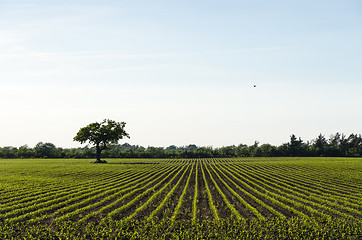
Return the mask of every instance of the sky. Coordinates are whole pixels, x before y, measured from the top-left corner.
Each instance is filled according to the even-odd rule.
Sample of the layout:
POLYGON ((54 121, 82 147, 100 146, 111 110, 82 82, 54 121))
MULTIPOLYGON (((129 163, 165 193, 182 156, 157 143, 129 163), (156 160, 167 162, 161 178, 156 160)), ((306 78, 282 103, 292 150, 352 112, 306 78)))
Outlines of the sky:
POLYGON ((191 144, 216 147, 244 144, 251 145, 256 141, 278 145, 289 141, 292 134, 306 141, 314 140, 320 133, 327 137, 338 132, 347 134, 362 134, 362 2, 358 0, 284 1, 207 0, 191 1, 142 0, 96 1, 88 0, 40 1, 0 0, 0 100, 1 104, 0 127, 0 146, 34 146, 39 142, 50 142, 59 147, 77 147, 84 146, 72 140, 79 129, 91 123, 109 119, 126 123, 125 129, 131 137, 119 141, 137 145, 166 147, 170 145, 183 146, 191 144))

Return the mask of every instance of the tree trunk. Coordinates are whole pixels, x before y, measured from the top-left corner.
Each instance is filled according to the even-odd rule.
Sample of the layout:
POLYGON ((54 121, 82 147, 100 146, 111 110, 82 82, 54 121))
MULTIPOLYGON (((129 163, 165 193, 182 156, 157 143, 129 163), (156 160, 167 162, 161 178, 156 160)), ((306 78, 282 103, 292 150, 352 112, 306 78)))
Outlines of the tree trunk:
POLYGON ((98 143, 96 146, 96 162, 102 162, 100 158, 101 154, 101 149, 98 143))

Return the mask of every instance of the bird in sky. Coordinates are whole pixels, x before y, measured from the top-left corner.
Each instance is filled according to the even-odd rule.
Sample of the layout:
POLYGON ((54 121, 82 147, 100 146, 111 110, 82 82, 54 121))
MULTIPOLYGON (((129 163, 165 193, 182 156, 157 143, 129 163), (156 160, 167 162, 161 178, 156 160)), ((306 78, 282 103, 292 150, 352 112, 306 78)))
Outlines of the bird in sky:
POLYGON ((256 86, 257 85, 253 85, 255 89, 256 86))

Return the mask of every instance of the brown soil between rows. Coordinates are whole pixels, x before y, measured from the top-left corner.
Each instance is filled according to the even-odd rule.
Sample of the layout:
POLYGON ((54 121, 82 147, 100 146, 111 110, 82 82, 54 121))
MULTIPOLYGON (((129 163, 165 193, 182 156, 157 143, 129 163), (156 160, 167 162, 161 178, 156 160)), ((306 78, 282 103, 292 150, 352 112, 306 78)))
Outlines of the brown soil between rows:
MULTIPOLYGON (((318 204, 325 205, 343 213, 345 213, 350 214, 354 216, 358 216, 357 214, 343 209, 337 207, 332 205, 327 204, 331 201, 326 199, 327 203, 325 203, 324 204, 323 199, 318 200, 320 201, 314 199, 312 200, 309 199, 310 194, 308 194, 307 190, 303 191, 302 190, 298 190, 299 185, 293 185, 293 183, 289 184, 279 182, 275 179, 271 179, 270 177, 266 176, 265 179, 266 179, 272 183, 271 185, 274 187, 279 188, 283 187, 289 189, 291 185, 292 186, 298 188, 296 189, 291 189, 288 191, 287 191, 284 189, 281 191, 287 192, 291 194, 294 195, 293 191, 301 194, 303 196, 298 196, 300 197, 307 200, 313 201, 313 202, 318 204)), ((338 204, 342 205, 346 206, 343 202, 338 204)), ((287 181, 287 179, 283 179, 283 181, 287 181)), ((351 208, 351 207, 347 205, 347 207, 351 208)), ((276 178, 279 176, 275 176, 276 178)), ((319 195, 321 195, 320 192, 319 195)), ((335 203, 337 201, 336 199, 335 203)))
MULTIPOLYGON (((224 182, 226 182, 232 190, 249 204, 253 207, 260 213, 264 216, 267 217, 272 216, 272 213, 268 210, 259 204, 253 199, 249 196, 244 193, 234 185, 238 183, 236 181, 232 179, 231 175, 230 175, 223 171, 219 168, 214 168, 217 172, 224 182), (226 178, 223 174, 230 178, 233 182, 226 178)), ((227 191, 228 195, 227 196, 230 202, 231 203, 235 205, 235 206, 240 212, 243 216, 247 218, 251 218, 255 217, 253 213, 242 204, 239 199, 238 199, 234 196, 232 194, 220 180, 217 181, 223 186, 222 190, 226 193, 227 191)), ((254 195, 248 191, 250 194, 256 197, 265 203, 265 199, 263 197, 254 195)), ((214 173, 214 176, 215 181, 217 177, 214 173)))
MULTIPOLYGON (((14 205, 23 204, 36 200, 43 197, 51 197, 50 193, 54 193, 53 195, 59 194, 63 192, 65 193, 62 196, 69 194, 68 191, 77 191, 77 187, 81 186, 79 187, 85 186, 85 184, 75 184, 77 185, 73 185, 64 187, 63 186, 44 190, 39 194, 39 193, 34 194, 34 192, 28 192, 24 194, 19 193, 21 194, 13 195, 13 196, 9 198, 9 201, 1 202, 1 204, 6 204, 7 202, 7 207, 14 205), (20 198, 23 200, 18 201, 14 201, 15 196, 16 198, 20 198), (27 199, 26 195, 30 197, 27 199)), ((121 174, 116 174, 116 176, 113 176, 114 181, 116 181, 116 177, 120 175, 121 174)), ((92 188, 88 186, 87 186, 87 188, 92 188)), ((101 184, 98 185, 101 186, 101 184)), ((111 178, 106 178, 109 179, 111 178)))
MULTIPOLYGON (((128 196, 114 206, 106 210, 105 210, 97 216, 90 219, 90 222, 93 218, 97 219, 101 219, 109 213, 116 209, 121 207, 134 199, 134 198, 148 189, 151 188, 156 185, 161 181, 163 180, 162 178, 154 182, 147 187, 147 189, 131 189, 130 192, 135 191, 129 196, 128 196)), ((82 216, 86 216, 88 214, 92 212, 95 212, 108 205, 118 200, 119 199, 113 199, 107 203, 97 207, 91 210, 86 211, 81 214, 82 216)), ((129 210, 123 208, 123 211, 121 211, 120 215, 115 218, 117 219, 121 219, 122 217, 122 213, 129 210)), ((151 181, 160 176, 156 171, 155 175, 151 175, 153 176, 153 178, 149 180, 151 181)), ((149 193, 145 196, 144 196, 137 202, 134 205, 138 204, 138 202, 142 202, 147 195, 152 193, 149 193)), ((118 197, 120 198, 128 193, 122 193, 122 195, 118 197)), ((157 189, 161 188, 163 186, 158 186, 157 189)), ((165 174, 166 177, 169 172, 165 174)), ((174 169, 170 170, 173 171, 174 169)), ((160 173, 163 174, 165 173, 160 173)))
MULTIPOLYGON (((175 208, 182 193, 183 187, 186 183, 188 175, 191 169, 191 166, 189 166, 189 169, 183 171, 186 171, 178 186, 176 188, 172 195, 168 200, 164 206, 164 207, 159 210, 154 216, 154 221, 157 221, 158 219, 167 218, 171 218, 173 212, 175 208)), ((151 204, 150 204, 136 215, 135 219, 139 220, 143 220, 145 219, 160 205, 167 195, 177 183, 184 172, 180 172, 178 176, 172 181, 170 185, 165 188, 153 201, 151 204)))
MULTIPOLYGON (((212 181, 209 174, 206 169, 205 166, 206 165, 203 165, 205 176, 207 183, 209 187, 212 198, 213 201, 218 213, 219 218, 227 219, 228 218, 234 217, 231 211, 227 206, 219 192, 217 191, 216 187, 212 181)), ((200 180, 204 181, 203 180, 202 175, 200 180)))
MULTIPOLYGON (((269 185, 275 188, 279 189, 284 192, 293 195, 295 195, 294 191, 295 192, 299 193, 303 196, 297 196, 307 201, 310 201, 314 203, 327 206, 343 213, 349 214, 353 216, 359 216, 359 215, 350 211, 345 210, 332 205, 327 204, 329 202, 327 199, 327 203, 323 202, 322 199, 319 201, 315 199, 311 200, 308 193, 294 189, 289 189, 290 187, 288 182, 288 184, 279 182, 276 180, 266 176, 262 178, 258 178, 262 180, 265 179, 269 181, 270 181, 269 185), (283 189, 281 188, 286 188, 290 190, 283 189)), ((303 201, 297 200, 295 199, 296 202, 299 202, 306 205, 316 209, 324 213, 332 216, 336 216, 337 215, 332 212, 321 208, 313 206, 313 204, 306 203, 303 201)), ((291 185, 297 188, 298 188, 298 185, 289 184, 291 185)), ((278 192, 270 189, 269 190, 276 193, 278 192)), ((284 179, 284 181, 288 181, 286 180, 284 179)))
MULTIPOLYGON (((276 171, 280 172, 279 178, 280 177, 286 178, 291 177, 290 181, 299 184, 296 186, 301 186, 311 188, 311 187, 319 191, 336 195, 343 194, 347 194, 347 195, 351 194, 351 191, 347 191, 344 189, 348 188, 351 188, 355 191, 360 191, 357 187, 346 184, 340 182, 331 184, 330 182, 322 181, 312 178, 310 176, 301 175, 299 171, 300 170, 296 170, 295 171, 294 168, 287 167, 289 168, 294 170, 294 171, 292 175, 286 175, 285 173, 285 169, 281 167, 276 166, 270 167, 268 165, 268 170, 263 170, 267 172, 270 168, 272 173, 276 171), (320 186, 317 185, 319 184, 325 184, 326 188, 324 189, 320 186), (336 187, 339 188, 343 188, 344 190, 334 188, 336 187), (308 182, 304 181, 308 179, 308 182), (333 188, 333 190, 331 189, 329 188, 333 188)), ((312 171, 308 168, 304 170, 307 172, 312 171)), ((327 180, 330 181, 330 179, 327 180)))
MULTIPOLYGON (((331 193, 331 191, 329 190, 321 191, 321 187, 315 188, 313 190, 313 186, 306 186, 306 184, 302 185, 304 189, 305 190, 299 189, 301 188, 301 184, 294 179, 288 179, 288 178, 283 176, 283 177, 273 174, 268 173, 277 179, 272 179, 269 177, 265 177, 269 180, 275 184, 279 185, 277 186, 282 186, 288 188, 293 187, 297 188, 292 190, 295 191, 304 195, 309 196, 310 194, 308 193, 312 193, 316 195, 323 195, 324 193, 331 194, 334 196, 341 197, 347 197, 343 195, 341 195, 338 193, 331 193), (280 177, 282 181, 286 181, 287 183, 288 184, 276 181, 280 177)), ((320 184, 323 184, 323 182, 320 182, 320 184)), ((263 172, 259 173, 262 174, 263 172)))
MULTIPOLYGON (((282 207, 276 203, 251 190, 252 189, 254 189, 264 194, 268 194, 267 192, 262 190, 263 189, 259 189, 255 183, 245 182, 245 185, 239 182, 238 180, 244 181, 239 178, 235 175, 233 176, 227 172, 225 171, 224 170, 225 175, 229 177, 232 181, 233 180, 238 187, 246 191, 266 204, 282 214, 287 217, 291 217, 295 214, 291 212, 287 209, 282 207)), ((247 201, 265 216, 270 216, 271 213, 266 209, 253 201, 247 201)), ((244 193, 232 184, 226 179, 224 179, 228 182, 229 182, 233 189, 235 191, 242 196, 244 196, 244 193)))
MULTIPOLYGON (((90 206, 96 203, 104 198, 106 198, 109 196, 114 195, 114 197, 110 199, 106 202, 101 205, 103 206, 99 206, 92 208, 86 210, 79 215, 78 216, 74 216, 74 220, 82 217, 92 212, 96 211, 105 205, 107 205, 111 203, 117 199, 114 199, 120 196, 116 194, 121 191, 123 195, 133 190, 129 190, 122 192, 123 191, 124 189, 125 188, 120 188, 122 189, 119 189, 115 192, 111 192, 104 196, 100 196, 100 197, 89 202, 83 204, 79 206, 77 206, 77 209, 84 207, 90 206)), ((75 211, 72 209, 56 214, 52 216, 53 219, 57 218, 70 212, 75 211)), ((143 175, 138 175, 137 177, 132 180, 135 181, 145 176, 143 175)), ((120 183, 113 186, 115 188, 121 187, 124 183, 120 183)), ((85 199, 80 200, 82 201, 93 197, 96 195, 91 195, 93 196, 89 196, 85 199)), ((103 191, 100 192, 96 194, 99 195, 103 194, 103 191)), ((104 191, 112 190, 113 189, 108 189, 104 191)), ((132 175, 128 176, 132 178, 132 175)), ((129 185, 127 188, 130 187, 129 185)), ((128 184, 130 183, 125 183, 128 184)))
MULTIPOLYGON (((195 164, 191 174, 188 187, 187 187, 185 195, 184 195, 182 204, 177 215, 176 216, 176 220, 192 220, 193 202, 195 187, 195 180, 196 168, 196 164, 195 164)), ((183 191, 183 190, 184 189, 180 190, 183 191)))
POLYGON ((214 217, 209 205, 208 199, 208 195, 206 190, 205 183, 202 176, 201 165, 200 163, 197 168, 198 174, 197 173, 198 192, 197 215, 197 219, 202 220, 214 220, 214 217))
MULTIPOLYGON (((114 217, 114 219, 119 220, 125 218, 134 213, 136 209, 140 207, 145 203, 146 203, 151 196, 156 192, 159 190, 166 184, 174 177, 174 174, 177 174, 180 169, 178 168, 175 172, 166 178, 159 179, 157 182, 153 183, 145 189, 137 191, 138 192, 132 195, 137 196, 147 190, 153 187, 162 181, 164 181, 154 189, 143 196, 134 204, 130 206, 126 209, 124 209, 120 212, 118 216, 114 217)), ((107 212, 111 212, 113 210, 121 207, 129 202, 134 199, 129 199, 132 197, 128 197, 129 201, 123 201, 115 206, 107 212)), ((170 173, 168 172, 167 171, 166 176, 170 173)), ((172 169, 171 171, 175 170, 176 169, 172 169)))
MULTIPOLYGON (((247 184, 252 188, 257 190, 262 193, 271 196, 272 198, 276 198, 269 193, 274 193, 283 197, 285 197, 283 195, 279 193, 265 185, 265 183, 258 183, 245 173, 241 172, 237 169, 235 169, 235 171, 249 181, 244 180, 246 184, 247 184), (263 188, 265 189, 260 189, 263 188)), ((265 203, 270 205, 271 206, 276 210, 280 212, 287 217, 295 216, 295 213, 292 212, 287 209, 282 207, 276 203, 271 202, 271 201, 264 198, 263 198, 255 193, 249 190, 249 192, 260 199, 261 197, 265 203)), ((297 210, 302 212, 304 212, 299 209, 295 207, 293 203, 280 199, 275 199, 279 202, 297 210)), ((239 183, 239 187, 243 188, 244 190, 248 191, 248 188, 240 184, 239 183)))
MULTIPOLYGON (((209 167, 210 172, 213 178, 227 199, 229 203, 233 205, 238 212, 244 217, 247 218, 251 218, 255 217, 253 213, 242 204, 227 188, 224 184, 215 173, 212 169, 213 168, 209 167)), ((249 203, 253 203, 254 205, 258 205, 249 197, 242 193, 237 194, 244 199, 249 203)), ((232 186, 230 183, 226 182, 227 179, 223 179, 230 187, 232 186)), ((222 177, 222 174, 218 172, 219 176, 222 177)))
MULTIPOLYGON (((331 216, 336 217, 340 216, 334 213, 314 205, 311 203, 307 203, 303 200, 314 202, 312 203, 322 204, 320 203, 321 202, 309 200, 307 196, 304 198, 299 196, 302 200, 292 198, 291 200, 301 204, 304 206, 310 207, 318 211, 328 215, 331 216)), ((294 195, 292 192, 282 189, 278 184, 272 183, 264 184, 266 183, 258 183, 258 186, 265 188, 265 193, 269 192, 277 194, 283 196, 283 194, 278 192, 276 189, 278 189, 287 194, 294 195), (273 190, 271 187, 276 188, 274 189, 273 190)), ((318 216, 302 207, 299 207, 292 203, 284 200, 277 200, 309 216, 319 217, 318 216)), ((259 177, 254 177, 260 181, 265 180, 259 177)), ((248 178, 252 181, 253 179, 248 178)), ((245 177, 245 173, 243 173, 244 175, 245 177)))

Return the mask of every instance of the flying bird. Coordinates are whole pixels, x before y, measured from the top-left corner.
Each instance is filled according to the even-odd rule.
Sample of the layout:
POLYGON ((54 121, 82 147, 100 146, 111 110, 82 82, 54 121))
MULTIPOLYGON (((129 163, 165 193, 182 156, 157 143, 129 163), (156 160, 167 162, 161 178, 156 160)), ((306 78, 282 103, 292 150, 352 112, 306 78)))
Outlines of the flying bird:
POLYGON ((257 85, 253 85, 255 89, 256 86, 257 85))

